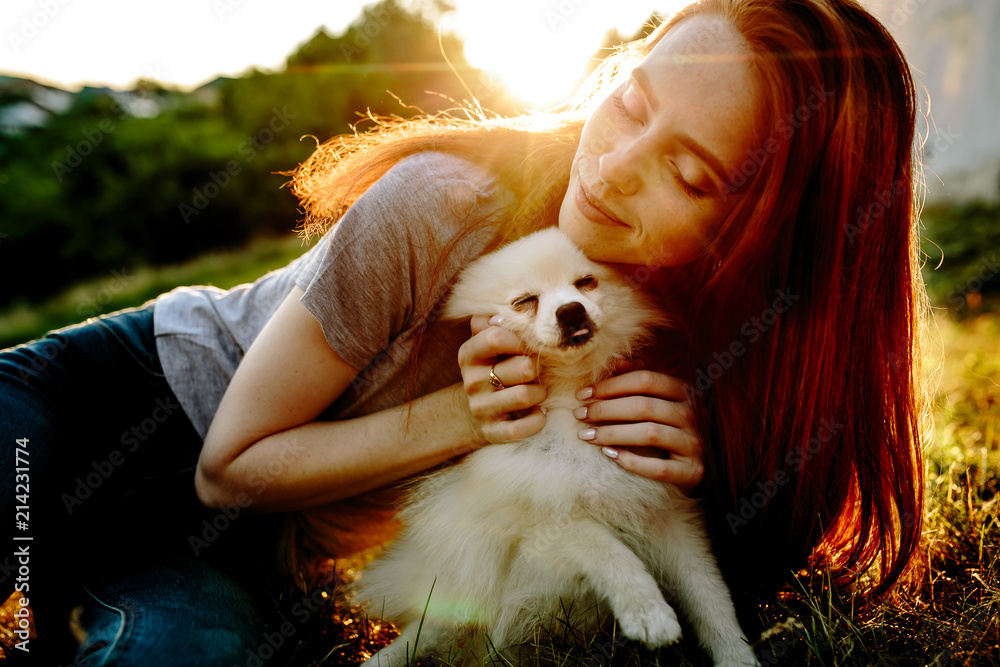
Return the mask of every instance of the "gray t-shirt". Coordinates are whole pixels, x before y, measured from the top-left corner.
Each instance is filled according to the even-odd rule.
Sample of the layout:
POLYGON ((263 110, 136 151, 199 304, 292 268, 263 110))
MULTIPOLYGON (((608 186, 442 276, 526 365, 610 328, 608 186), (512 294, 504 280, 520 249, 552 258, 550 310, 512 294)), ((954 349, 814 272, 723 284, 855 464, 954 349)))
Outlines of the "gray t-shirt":
POLYGON ((449 154, 429 152, 408 157, 393 167, 355 202, 333 229, 296 261, 257 280, 225 291, 214 287, 177 288, 155 300, 154 323, 157 347, 167 380, 197 431, 204 437, 225 391, 243 355, 294 284, 306 291, 301 301, 318 320, 329 343, 339 356, 361 372, 339 399, 323 414, 322 419, 345 419, 379 411, 460 381, 456 350, 471 335, 466 324, 438 320, 449 286, 461 268, 484 251, 511 201, 508 190, 498 188, 494 175, 478 165, 449 154), (474 227, 478 230, 458 240, 446 255, 442 251, 463 232, 474 227))

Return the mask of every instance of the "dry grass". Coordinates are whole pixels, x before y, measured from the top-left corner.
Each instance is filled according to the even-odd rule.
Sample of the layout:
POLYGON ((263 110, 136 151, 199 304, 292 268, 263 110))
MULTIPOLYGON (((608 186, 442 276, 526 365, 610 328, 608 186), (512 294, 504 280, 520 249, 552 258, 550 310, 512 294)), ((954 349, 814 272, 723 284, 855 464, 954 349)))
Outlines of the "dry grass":
MULTIPOLYGON (((942 360, 935 404, 935 437, 926 450, 927 501, 922 562, 919 580, 868 617, 861 617, 848 602, 830 600, 821 574, 803 578, 786 592, 780 605, 758 609, 761 627, 770 628, 755 642, 761 665, 1000 665, 1000 502, 997 489, 1000 454, 1000 315, 983 314, 958 321, 943 313, 937 317, 936 340, 942 360)), ((363 618, 343 596, 344 582, 355 576, 357 563, 329 564, 321 569, 315 584, 324 591, 307 621, 295 617, 295 635, 286 647, 289 665, 353 665, 395 636, 394 630, 363 618)), ((617 635, 613 623, 602 634, 557 641, 541 636, 529 650, 529 664, 538 666, 599 665, 706 665, 709 660, 692 641, 652 653, 617 635)), ((0 608, 0 644, 10 648, 13 606, 0 608)), ((293 607, 301 593, 289 593, 278 602, 285 610, 293 607)))
MULTIPOLYGON (((802 577, 785 591, 779 604, 758 609, 761 627, 769 628, 754 642, 761 665, 1000 665, 1000 496, 997 489, 1000 466, 1000 315, 983 314, 958 321, 941 311, 932 338, 940 365, 934 409, 935 434, 926 451, 927 497, 923 552, 915 581, 875 611, 863 617, 849 602, 831 599, 822 573, 802 577)), ((602 665, 706 665, 710 661, 692 641, 654 653, 616 635, 614 626, 592 637, 571 637, 569 642, 541 639, 530 648, 530 666, 602 665)), ((366 620, 340 596, 336 596, 337 619, 321 628, 321 634, 297 646, 297 664, 353 665, 395 636, 393 630, 366 620), (324 656, 320 646, 340 646, 335 655, 324 656)), ((354 577, 353 568, 345 568, 339 576, 354 577)))

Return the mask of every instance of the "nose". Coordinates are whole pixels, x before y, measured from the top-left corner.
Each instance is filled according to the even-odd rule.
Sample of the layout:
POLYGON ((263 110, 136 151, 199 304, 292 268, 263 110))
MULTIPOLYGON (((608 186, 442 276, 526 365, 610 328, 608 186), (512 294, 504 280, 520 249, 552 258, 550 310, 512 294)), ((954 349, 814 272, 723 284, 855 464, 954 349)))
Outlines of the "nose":
POLYGON ((637 142, 621 137, 614 143, 609 151, 600 156, 598 163, 598 175, 602 182, 624 195, 633 195, 639 188, 639 175, 638 171, 639 159, 637 142))
POLYGON ((556 311, 556 318, 561 330, 563 345, 572 346, 581 345, 589 340, 593 335, 593 324, 588 315, 585 307, 580 302, 572 302, 561 306, 556 311))

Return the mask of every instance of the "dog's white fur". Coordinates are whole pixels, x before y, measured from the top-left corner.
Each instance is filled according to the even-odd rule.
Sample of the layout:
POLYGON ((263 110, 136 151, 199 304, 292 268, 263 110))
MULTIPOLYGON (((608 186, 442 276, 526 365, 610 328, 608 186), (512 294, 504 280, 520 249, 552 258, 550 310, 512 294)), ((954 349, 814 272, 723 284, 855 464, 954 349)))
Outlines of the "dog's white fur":
POLYGON ((502 314, 503 326, 520 335, 536 356, 547 397, 541 405, 547 418, 542 432, 517 443, 485 446, 454 466, 420 480, 400 514, 404 528, 386 553, 363 573, 357 587, 358 599, 373 617, 381 616, 403 626, 400 637, 364 664, 399 667, 416 654, 484 651, 485 635, 495 648, 513 647, 530 639, 539 622, 554 631, 560 617, 579 627, 595 623, 594 602, 610 607, 624 635, 654 648, 677 641, 682 632, 674 611, 662 596, 661 585, 672 593, 716 664, 754 665, 754 655, 739 627, 729 592, 715 563, 697 504, 673 487, 626 471, 576 435, 585 425, 573 418, 577 390, 607 376, 619 357, 627 357, 664 321, 643 295, 624 284, 611 270, 589 261, 564 233, 551 228, 521 239, 477 260, 463 272, 447 304, 446 318, 502 314), (559 324, 558 309, 575 301, 569 320, 559 324), (538 301, 515 304, 533 295, 538 301))

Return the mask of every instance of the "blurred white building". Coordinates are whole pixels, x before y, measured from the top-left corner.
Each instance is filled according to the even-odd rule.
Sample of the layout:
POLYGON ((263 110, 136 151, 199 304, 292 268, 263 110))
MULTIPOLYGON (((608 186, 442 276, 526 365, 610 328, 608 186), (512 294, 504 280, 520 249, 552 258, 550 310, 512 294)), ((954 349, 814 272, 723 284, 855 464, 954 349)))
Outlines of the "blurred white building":
POLYGON ((885 24, 901 46, 911 65, 921 101, 919 132, 926 137, 924 156, 927 202, 984 200, 1000 202, 1000 0, 862 0, 885 24))

